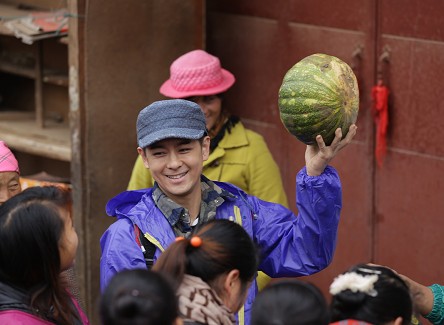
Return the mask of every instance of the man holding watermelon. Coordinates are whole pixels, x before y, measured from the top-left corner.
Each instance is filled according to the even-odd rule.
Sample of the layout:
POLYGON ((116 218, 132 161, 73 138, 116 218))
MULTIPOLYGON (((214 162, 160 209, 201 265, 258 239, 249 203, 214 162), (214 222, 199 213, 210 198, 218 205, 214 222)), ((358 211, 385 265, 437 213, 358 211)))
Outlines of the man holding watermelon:
MULTIPOLYGON (((228 182, 242 189, 247 193, 266 201, 278 203, 288 207, 288 202, 282 181, 279 168, 268 148, 267 144, 262 136, 244 125, 240 118, 230 113, 225 100, 225 93, 233 87, 236 81, 235 76, 229 71, 223 68, 219 58, 201 49, 197 49, 186 53, 177 58, 171 65, 169 78, 162 84, 159 90, 161 94, 171 99, 185 99, 198 103, 206 117, 206 125, 210 139, 210 151, 208 159, 204 161, 202 174, 214 181, 228 182)), ((142 158, 139 154, 134 166, 127 189, 132 190, 154 187, 154 180, 149 169, 145 168, 142 158)), ((258 277, 259 290, 268 283, 270 278, 259 272, 258 277)))
MULTIPOLYGON (((153 188, 123 192, 109 201, 106 208, 108 215, 117 217, 116 221, 111 225, 101 238, 101 285, 102 291, 113 275, 122 270, 148 267, 144 255, 144 248, 138 244, 134 229, 138 229, 155 246, 154 263, 165 248, 179 236, 189 236, 194 226, 214 218, 231 220, 242 225, 261 249, 260 270, 273 277, 291 277, 308 275, 318 272, 328 266, 334 255, 339 217, 342 204, 340 179, 335 169, 328 164, 342 148, 349 144, 356 133, 356 126, 352 124, 343 140, 341 129, 337 129, 331 145, 326 146, 321 136, 316 136, 316 145, 308 145, 305 153, 306 165, 297 175, 297 203, 299 214, 295 215, 292 211, 279 204, 264 201, 246 193, 232 184, 212 181, 202 175, 203 162, 209 157, 210 138, 207 134, 205 116, 197 103, 180 99, 156 101, 140 111, 137 121, 138 151, 143 160, 145 167, 149 168, 156 182, 153 188)), ((249 324, 251 307, 258 289, 254 280, 243 309, 237 314, 238 324, 249 324)))

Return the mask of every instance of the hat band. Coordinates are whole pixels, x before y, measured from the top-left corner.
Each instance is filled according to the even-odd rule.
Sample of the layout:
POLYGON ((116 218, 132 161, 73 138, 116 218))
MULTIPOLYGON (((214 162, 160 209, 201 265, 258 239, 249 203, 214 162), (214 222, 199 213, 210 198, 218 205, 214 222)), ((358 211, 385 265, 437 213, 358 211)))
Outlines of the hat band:
POLYGON ((216 73, 209 74, 204 74, 199 76, 191 77, 190 79, 190 75, 175 75, 171 82, 172 87, 178 91, 191 91, 210 88, 215 87, 219 85, 223 82, 223 77, 222 73, 216 73))

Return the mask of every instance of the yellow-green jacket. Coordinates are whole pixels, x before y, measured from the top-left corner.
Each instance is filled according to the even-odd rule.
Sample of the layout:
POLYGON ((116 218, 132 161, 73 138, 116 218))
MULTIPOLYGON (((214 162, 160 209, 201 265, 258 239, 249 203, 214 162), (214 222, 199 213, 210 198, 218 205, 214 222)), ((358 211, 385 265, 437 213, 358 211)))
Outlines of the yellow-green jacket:
MULTIPOLYGON (((262 136, 255 132, 245 128, 240 121, 231 129, 231 133, 226 132, 225 135, 218 145, 209 156, 208 160, 204 162, 203 173, 210 180, 226 182, 233 184, 239 187, 249 194, 257 197, 263 200, 281 204, 288 207, 288 201, 283 186, 279 169, 270 152, 262 136)), ((133 190, 152 187, 154 182, 149 170, 146 169, 140 156, 139 155, 134 166, 128 188, 128 190, 133 190)))

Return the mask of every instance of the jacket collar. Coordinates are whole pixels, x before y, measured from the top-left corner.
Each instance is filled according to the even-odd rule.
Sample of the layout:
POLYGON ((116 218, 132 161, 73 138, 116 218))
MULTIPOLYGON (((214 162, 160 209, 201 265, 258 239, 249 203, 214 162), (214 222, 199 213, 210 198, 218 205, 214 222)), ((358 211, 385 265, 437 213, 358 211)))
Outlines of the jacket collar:
POLYGON ((222 139, 206 161, 204 161, 203 166, 206 166, 211 164, 216 160, 224 156, 225 154, 225 150, 250 145, 247 137, 246 130, 242 123, 243 122, 238 121, 231 130, 229 135, 226 134, 222 139))
MULTIPOLYGON (((185 236, 191 232, 192 228, 190 224, 190 217, 187 210, 170 199, 163 193, 156 183, 155 183, 152 194, 151 194, 153 201, 174 229, 177 236, 185 236)), ((226 199, 234 197, 234 195, 218 186, 203 175, 201 175, 201 179, 202 199, 199 217, 199 224, 215 217, 217 207, 221 205, 226 199)))
POLYGON ((7 283, 0 282, 0 311, 5 310, 11 310, 11 309, 23 311, 31 314, 31 311, 28 306, 27 302, 29 298, 26 292, 22 290, 6 284, 7 283))

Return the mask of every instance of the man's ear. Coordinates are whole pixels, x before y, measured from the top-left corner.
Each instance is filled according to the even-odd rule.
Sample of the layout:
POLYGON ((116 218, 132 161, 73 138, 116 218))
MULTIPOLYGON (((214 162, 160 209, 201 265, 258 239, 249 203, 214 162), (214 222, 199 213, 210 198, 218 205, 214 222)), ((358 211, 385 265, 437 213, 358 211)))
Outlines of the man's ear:
POLYGON ((239 279, 240 274, 239 270, 235 269, 232 269, 227 275, 224 282, 224 289, 227 293, 231 293, 231 292, 235 287, 236 284, 239 279))
POLYGON ((141 157, 143 161, 144 165, 147 169, 149 169, 149 165, 145 152, 145 150, 140 147, 137 148, 138 153, 141 157))
POLYGON ((205 137, 202 142, 202 151, 203 161, 206 161, 208 159, 210 152, 210 141, 211 141, 209 136, 205 136, 205 137))

